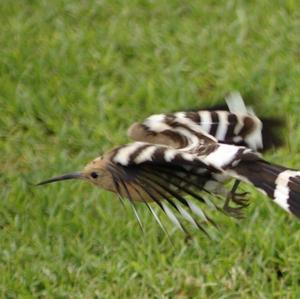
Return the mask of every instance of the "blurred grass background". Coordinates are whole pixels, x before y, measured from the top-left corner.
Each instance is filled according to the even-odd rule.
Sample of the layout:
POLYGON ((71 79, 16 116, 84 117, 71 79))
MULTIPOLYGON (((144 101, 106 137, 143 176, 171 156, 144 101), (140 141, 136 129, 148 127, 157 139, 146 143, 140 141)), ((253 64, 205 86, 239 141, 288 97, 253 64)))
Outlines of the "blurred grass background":
POLYGON ((209 106, 218 102, 232 89, 250 97, 258 114, 266 116, 280 116, 287 120, 284 136, 287 145, 280 150, 268 152, 267 159, 300 169, 300 39, 299 35, 300 17, 298 1, 164 1, 107 1, 103 0, 81 1, 14 1, 2 0, 0 4, 0 142, 1 154, 0 193, 0 298, 300 298, 300 225, 296 218, 290 216, 252 189, 252 202, 243 221, 235 221, 220 214, 215 219, 222 228, 218 241, 210 241, 196 231, 194 240, 188 245, 180 232, 172 232, 173 246, 144 208, 140 207, 146 232, 142 234, 132 214, 126 214, 114 196, 84 183, 68 182, 34 189, 30 184, 57 174, 79 169, 90 160, 109 148, 128 141, 125 132, 131 123, 154 113, 209 106))

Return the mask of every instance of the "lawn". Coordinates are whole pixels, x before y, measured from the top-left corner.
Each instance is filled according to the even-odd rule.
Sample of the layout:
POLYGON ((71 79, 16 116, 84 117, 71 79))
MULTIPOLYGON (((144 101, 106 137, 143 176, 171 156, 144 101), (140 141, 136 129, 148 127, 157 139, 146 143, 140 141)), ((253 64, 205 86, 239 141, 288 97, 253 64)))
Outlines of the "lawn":
POLYGON ((128 142, 126 131, 130 124, 154 113, 205 107, 218 103, 230 90, 238 90, 248 99, 259 115, 280 117, 286 120, 285 128, 281 133, 286 143, 282 148, 268 152, 266 158, 271 161, 300 169, 300 18, 298 1, 141 1, 68 1, 17 1, 1 0, 0 5, 0 144, 1 154, 0 193, 0 298, 296 298, 300 298, 300 222, 250 187, 244 186, 244 190, 251 191, 251 206, 247 209, 245 219, 238 222, 219 213, 215 218, 221 229, 214 240, 210 240, 198 231, 193 230, 194 240, 186 242, 183 234, 169 227, 173 246, 143 205, 137 207, 143 218, 145 234, 141 232, 136 220, 130 210, 125 211, 115 196, 83 182, 68 182, 33 188, 32 184, 49 177, 82 168, 87 162, 116 145, 128 142))

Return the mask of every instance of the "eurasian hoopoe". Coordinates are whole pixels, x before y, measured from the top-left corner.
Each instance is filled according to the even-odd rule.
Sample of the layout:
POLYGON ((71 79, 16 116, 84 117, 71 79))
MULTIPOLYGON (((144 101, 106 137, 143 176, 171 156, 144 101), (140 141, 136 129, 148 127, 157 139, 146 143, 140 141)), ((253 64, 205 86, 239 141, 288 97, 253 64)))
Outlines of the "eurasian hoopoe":
POLYGON ((257 151, 271 146, 272 142, 277 143, 277 139, 272 137, 272 129, 264 128, 264 124, 269 121, 260 120, 250 108, 246 107, 239 94, 234 92, 227 100, 229 111, 221 110, 214 111, 204 110, 193 112, 181 112, 170 114, 162 114, 150 116, 141 123, 134 123, 127 133, 135 142, 114 149, 90 162, 81 172, 71 173, 44 181, 37 185, 41 185, 58 181, 72 179, 81 179, 89 181, 99 187, 116 193, 121 198, 128 198, 139 220, 134 204, 137 201, 144 202, 152 213, 159 224, 163 227, 159 218, 149 202, 153 202, 161 208, 174 224, 183 230, 186 230, 177 213, 194 225, 204 231, 203 223, 213 223, 212 219, 207 212, 195 204, 195 200, 204 205, 214 206, 216 210, 221 210, 232 216, 240 217, 242 208, 248 205, 245 193, 235 193, 240 181, 250 183, 272 199, 284 209, 300 218, 300 172, 272 164, 262 159, 257 151), (207 198, 204 194, 215 195, 226 199, 223 208, 218 207, 214 202, 207 198), (232 178, 236 180, 232 190, 228 190, 224 183, 232 178), (230 200, 236 203, 238 207, 229 207, 230 200), (200 217, 200 223, 193 215, 200 217))

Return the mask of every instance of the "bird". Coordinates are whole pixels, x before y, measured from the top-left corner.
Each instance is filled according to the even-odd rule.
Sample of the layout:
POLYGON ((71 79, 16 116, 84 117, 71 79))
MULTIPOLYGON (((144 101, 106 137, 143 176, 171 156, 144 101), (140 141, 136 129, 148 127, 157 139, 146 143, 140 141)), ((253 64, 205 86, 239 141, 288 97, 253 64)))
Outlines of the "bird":
POLYGON ((237 218, 243 218, 243 211, 249 204, 248 192, 237 193, 237 190, 241 182, 252 185, 288 212, 300 218, 300 171, 292 169, 266 161, 261 155, 264 150, 279 144, 278 134, 275 129, 279 122, 271 119, 259 119, 251 107, 246 106, 239 92, 232 92, 226 99, 228 109, 185 111, 163 114, 155 114, 148 117, 144 121, 132 124, 128 130, 128 135, 133 142, 113 148, 90 162, 80 171, 57 176, 40 182, 38 186, 65 180, 78 179, 87 181, 98 187, 116 193, 121 202, 127 199, 131 205, 141 227, 142 223, 136 208, 137 203, 145 204, 163 230, 166 230, 153 206, 158 206, 177 228, 188 234, 184 220, 207 235, 206 224, 217 226, 209 211, 220 211, 229 216, 237 218), (214 199, 222 199, 223 206, 219 206, 214 199), (226 187, 229 181, 234 181, 232 188, 226 187))

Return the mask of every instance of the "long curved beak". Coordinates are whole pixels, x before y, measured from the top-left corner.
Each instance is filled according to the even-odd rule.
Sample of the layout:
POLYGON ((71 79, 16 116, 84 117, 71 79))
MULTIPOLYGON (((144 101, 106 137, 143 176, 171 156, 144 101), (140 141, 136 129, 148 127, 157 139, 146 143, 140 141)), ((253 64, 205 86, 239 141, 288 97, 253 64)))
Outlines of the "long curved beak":
POLYGON ((36 186, 47 184, 55 182, 64 180, 77 179, 83 178, 83 174, 80 172, 75 172, 73 173, 65 174, 61 176, 54 177, 38 183, 36 186))

